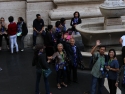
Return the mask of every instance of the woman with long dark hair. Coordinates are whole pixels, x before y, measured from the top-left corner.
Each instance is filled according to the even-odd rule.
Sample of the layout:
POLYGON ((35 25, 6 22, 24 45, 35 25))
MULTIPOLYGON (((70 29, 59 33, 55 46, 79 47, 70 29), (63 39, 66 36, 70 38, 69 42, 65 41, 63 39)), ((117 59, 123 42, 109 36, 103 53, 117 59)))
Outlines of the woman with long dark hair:
POLYGON ((110 93, 111 94, 116 94, 116 86, 115 85, 117 77, 117 73, 119 70, 119 64, 117 59, 116 61, 116 53, 114 49, 110 49, 108 53, 109 61, 108 59, 108 63, 106 67, 106 68, 108 72, 108 82, 110 93))
POLYGON ((25 21, 24 23, 24 19, 21 17, 18 18, 17 27, 18 27, 17 30, 17 35, 19 38, 19 40, 21 45, 20 49, 21 47, 21 51, 24 51, 24 39, 28 32, 28 31, 25 21))
MULTIPOLYGON (((37 45, 35 50, 34 53, 34 57, 33 61, 37 64, 35 64, 36 66, 36 92, 35 90, 36 94, 37 94, 41 93, 39 91, 39 87, 41 76, 43 72, 42 70, 45 69, 43 70, 48 70, 49 69, 48 62, 46 60, 46 54, 44 50, 44 46, 38 45, 37 45)), ((53 93, 50 93, 49 82, 48 81, 48 77, 45 77, 43 74, 43 77, 45 85, 46 94, 51 94, 53 93)))
POLYGON ((72 29, 75 33, 76 34, 80 33, 76 30, 75 26, 76 28, 76 25, 80 24, 82 22, 80 17, 80 13, 77 11, 75 12, 74 12, 73 16, 74 16, 71 20, 70 26, 71 24, 72 28, 72 29))

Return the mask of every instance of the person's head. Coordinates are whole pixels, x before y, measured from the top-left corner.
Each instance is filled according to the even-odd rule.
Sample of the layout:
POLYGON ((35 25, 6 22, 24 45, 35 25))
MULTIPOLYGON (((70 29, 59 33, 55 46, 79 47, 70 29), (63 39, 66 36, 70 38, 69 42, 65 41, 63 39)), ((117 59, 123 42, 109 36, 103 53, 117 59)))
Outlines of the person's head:
POLYGON ((75 44, 75 39, 73 38, 70 39, 70 43, 73 47, 75 44))
POLYGON ((99 52, 101 55, 105 55, 104 54, 106 50, 106 47, 104 46, 99 46, 99 52))
POLYGON ((5 22, 5 20, 2 16, 0 19, 1 22, 5 22))
POLYGON ((12 16, 11 15, 8 19, 8 20, 10 23, 14 21, 14 17, 12 16))
POLYGON ((72 35, 72 29, 70 27, 66 32, 70 35, 72 35))
POLYGON ((52 31, 53 27, 53 25, 48 25, 47 27, 48 31, 52 31))
POLYGON ((66 19, 65 18, 61 18, 60 21, 62 25, 66 24, 66 19))
POLYGON ((108 53, 109 58, 115 58, 116 56, 116 51, 114 49, 110 49, 108 53))
POLYGON ((44 46, 42 45, 36 45, 35 49, 35 53, 37 56, 39 52, 44 52, 44 46))
POLYGON ((75 12, 74 13, 74 18, 79 18, 80 17, 80 13, 77 11, 75 12))
POLYGON ((61 52, 63 49, 63 44, 59 43, 57 46, 58 51, 61 52))
POLYGON ((61 27, 61 22, 59 21, 58 20, 55 24, 56 27, 59 28, 61 27))
POLYGON ((40 14, 36 14, 37 21, 38 20, 42 19, 41 18, 41 15, 40 14))
POLYGON ((23 22, 25 20, 21 17, 19 17, 18 20, 18 22, 23 22))

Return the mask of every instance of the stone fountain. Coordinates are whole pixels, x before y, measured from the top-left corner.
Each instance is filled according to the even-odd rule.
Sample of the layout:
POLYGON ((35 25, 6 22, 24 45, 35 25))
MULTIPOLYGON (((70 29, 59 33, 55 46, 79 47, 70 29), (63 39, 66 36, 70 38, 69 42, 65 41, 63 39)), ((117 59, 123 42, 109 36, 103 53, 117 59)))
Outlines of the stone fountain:
POLYGON ((82 41, 86 49, 84 50, 88 52, 82 52, 83 56, 85 57, 89 57, 91 56, 90 51, 91 50, 87 48, 91 47, 90 48, 95 45, 95 41, 99 39, 101 42, 101 44, 107 46, 110 50, 110 48, 114 48, 117 52, 117 55, 120 56, 121 54, 121 45, 119 44, 119 40, 121 36, 125 34, 125 22, 123 19, 122 21, 121 15, 122 17, 125 13, 125 5, 124 1, 120 0, 105 0, 105 2, 99 6, 101 12, 104 17, 104 22, 93 22, 83 23, 79 25, 76 26, 76 29, 80 32, 82 39, 82 41))

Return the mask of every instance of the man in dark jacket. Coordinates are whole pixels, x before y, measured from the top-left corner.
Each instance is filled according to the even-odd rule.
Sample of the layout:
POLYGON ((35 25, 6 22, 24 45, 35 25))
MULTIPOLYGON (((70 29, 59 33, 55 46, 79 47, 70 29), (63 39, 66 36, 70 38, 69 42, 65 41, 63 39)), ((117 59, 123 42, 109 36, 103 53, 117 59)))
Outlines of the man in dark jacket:
POLYGON ((70 64, 67 66, 69 67, 68 70, 69 68, 68 73, 68 80, 71 81, 70 77, 71 75, 71 70, 73 70, 73 82, 76 82, 76 84, 78 79, 77 78, 77 67, 79 62, 80 64, 82 57, 82 56, 79 49, 75 44, 75 40, 72 38, 71 40, 70 38, 70 42, 69 46, 68 46, 66 51, 68 56, 70 60, 70 64))
POLYGON ((45 32, 44 31, 44 23, 43 19, 42 19, 40 14, 36 14, 36 18, 33 22, 33 49, 35 49, 36 41, 37 35, 40 34, 41 34, 43 38, 45 32))

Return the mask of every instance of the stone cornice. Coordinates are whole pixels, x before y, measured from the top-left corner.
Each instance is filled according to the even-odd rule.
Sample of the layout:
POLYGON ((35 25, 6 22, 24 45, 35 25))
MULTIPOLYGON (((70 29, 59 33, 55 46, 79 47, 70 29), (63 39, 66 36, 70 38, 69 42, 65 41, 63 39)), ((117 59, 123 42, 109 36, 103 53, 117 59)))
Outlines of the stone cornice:
POLYGON ((69 4, 67 5, 72 4, 79 4, 87 2, 101 2, 105 0, 51 0, 57 5, 65 5, 69 4))

